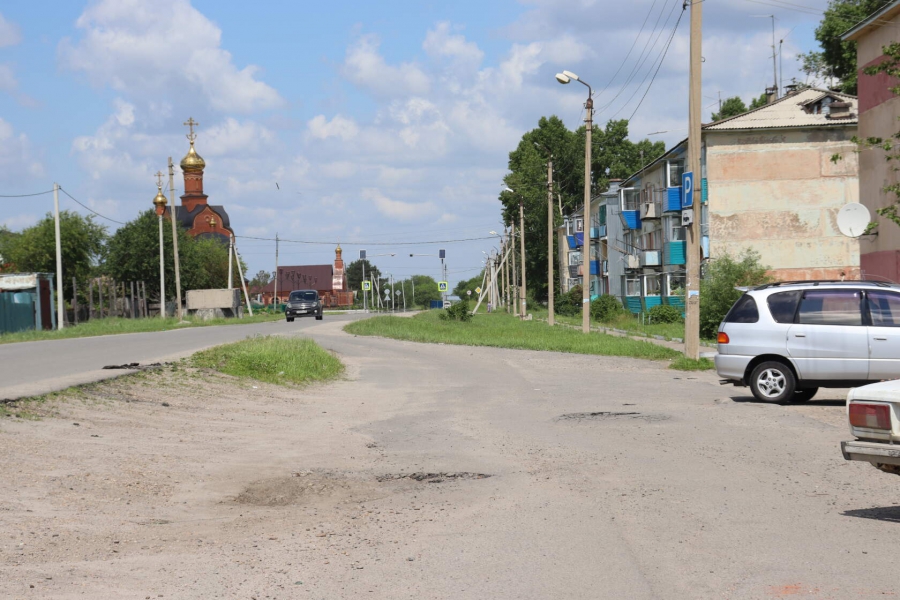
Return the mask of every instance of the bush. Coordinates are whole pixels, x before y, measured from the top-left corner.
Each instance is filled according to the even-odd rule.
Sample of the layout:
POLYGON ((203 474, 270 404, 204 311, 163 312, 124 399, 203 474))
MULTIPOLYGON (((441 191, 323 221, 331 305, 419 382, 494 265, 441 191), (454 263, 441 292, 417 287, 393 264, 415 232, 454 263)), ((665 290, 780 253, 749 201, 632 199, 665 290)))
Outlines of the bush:
POLYGON ((648 312, 651 323, 676 323, 683 321, 682 310, 670 305, 658 305, 650 308, 648 312))
POLYGON ((556 314, 563 316, 574 316, 581 313, 582 299, 582 288, 579 284, 571 288, 567 293, 560 295, 558 299, 555 299, 554 306, 556 314))
POLYGON ((768 267, 760 264, 760 254, 748 249, 735 259, 727 254, 710 261, 707 268, 705 277, 701 280, 700 303, 700 335, 707 340, 716 338, 719 325, 732 306, 743 292, 734 288, 741 286, 757 286, 772 280, 766 275, 768 267))
POLYGON ((590 311, 591 316, 594 320, 601 321, 609 321, 613 319, 623 312, 623 308, 618 299, 612 295, 604 294, 591 302, 590 311))
POLYGON ((455 321, 468 322, 472 320, 472 315, 469 310, 468 299, 462 299, 453 304, 448 309, 443 309, 439 315, 440 319, 446 321, 455 321))

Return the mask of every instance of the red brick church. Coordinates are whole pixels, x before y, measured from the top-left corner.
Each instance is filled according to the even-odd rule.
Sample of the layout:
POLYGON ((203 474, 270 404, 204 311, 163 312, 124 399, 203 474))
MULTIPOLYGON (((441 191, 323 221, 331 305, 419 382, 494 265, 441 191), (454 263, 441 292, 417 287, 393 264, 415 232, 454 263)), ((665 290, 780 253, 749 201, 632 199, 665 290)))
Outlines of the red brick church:
MULTIPOLYGON (((286 301, 291 291, 303 289, 313 289, 317 291, 326 307, 345 307, 352 306, 355 294, 349 290, 340 244, 335 251, 335 259, 333 264, 290 266, 278 267, 277 278, 278 303, 286 301)), ((261 290, 262 300, 265 305, 272 303, 275 285, 274 280, 261 290)))

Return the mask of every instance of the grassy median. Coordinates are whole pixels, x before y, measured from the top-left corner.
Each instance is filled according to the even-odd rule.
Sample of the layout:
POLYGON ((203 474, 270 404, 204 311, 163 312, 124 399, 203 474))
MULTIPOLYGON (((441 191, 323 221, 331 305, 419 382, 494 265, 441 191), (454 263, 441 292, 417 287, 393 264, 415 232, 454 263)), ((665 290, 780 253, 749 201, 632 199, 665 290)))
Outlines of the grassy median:
POLYGON ((658 360, 678 358, 681 354, 669 348, 648 342, 596 333, 585 335, 579 331, 563 327, 551 328, 546 323, 535 321, 521 321, 516 317, 502 313, 476 315, 471 322, 443 321, 439 319, 439 311, 433 310, 408 318, 382 316, 353 322, 343 328, 350 334, 384 337, 418 342, 497 347, 611 356, 619 356, 658 360))
POLYGON ((272 336, 257 336, 242 341, 214 347, 194 354, 190 361, 192 366, 213 369, 233 376, 250 378, 269 383, 282 384, 286 383, 303 384, 334 379, 343 373, 344 366, 335 356, 307 338, 272 336))

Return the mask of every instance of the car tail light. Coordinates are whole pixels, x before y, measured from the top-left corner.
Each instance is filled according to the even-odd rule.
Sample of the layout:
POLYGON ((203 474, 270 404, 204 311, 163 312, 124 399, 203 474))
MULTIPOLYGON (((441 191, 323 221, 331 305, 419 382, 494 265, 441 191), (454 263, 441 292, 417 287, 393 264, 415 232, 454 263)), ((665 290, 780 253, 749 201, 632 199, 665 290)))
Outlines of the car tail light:
POLYGON ((849 409, 849 418, 851 426, 874 429, 891 430, 891 419, 889 406, 876 404, 863 404, 851 402, 849 409))
POLYGON ((717 343, 722 344, 728 344, 730 341, 729 336, 724 332, 719 332, 717 336, 717 343))

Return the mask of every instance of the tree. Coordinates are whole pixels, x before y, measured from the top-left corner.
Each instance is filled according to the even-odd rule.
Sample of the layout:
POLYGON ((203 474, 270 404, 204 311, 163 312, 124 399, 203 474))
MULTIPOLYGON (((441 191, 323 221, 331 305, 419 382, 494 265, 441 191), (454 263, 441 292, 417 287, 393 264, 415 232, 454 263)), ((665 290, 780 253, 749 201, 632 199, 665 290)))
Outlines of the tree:
POLYGON ((274 274, 265 270, 261 270, 250 280, 249 285, 250 293, 261 293, 266 286, 274 280, 274 274))
POLYGON ((768 98, 766 93, 762 93, 759 97, 754 98, 751 102, 748 110, 754 110, 762 107, 768 104, 768 98))
POLYGON ((431 301, 436 300, 441 300, 442 296, 437 281, 432 277, 425 275, 414 275, 403 283, 408 294, 407 299, 408 304, 411 297, 414 305, 428 307, 431 301), (414 290, 414 296, 410 296, 414 290))
POLYGON ((474 295, 476 288, 481 285, 484 277, 484 269, 478 275, 467 280, 463 280, 457 283, 457 284, 452 291, 452 294, 461 298, 467 298, 467 291, 471 290, 474 295))
POLYGON ((822 48, 821 53, 810 53, 798 57, 806 67, 814 67, 821 73, 839 79, 835 89, 853 95, 857 94, 857 70, 856 43, 852 41, 843 41, 841 36, 848 30, 871 14, 883 8, 891 0, 831 0, 814 35, 822 48))
MULTIPOLYGON (((558 116, 540 118, 537 128, 524 134, 517 147, 509 156, 509 173, 503 180, 514 192, 502 192, 499 199, 502 205, 502 217, 505 223, 519 225, 519 201, 524 204, 525 226, 527 291, 535 298, 541 300, 547 297, 547 262, 548 258, 547 219, 547 154, 552 154, 554 163, 553 194, 565 212, 570 212, 583 204, 584 178, 584 147, 586 132, 584 126, 573 132, 568 130, 558 116)), ((604 129, 594 125, 592 132, 591 191, 592 197, 607 189, 610 178, 626 178, 665 153, 665 145, 662 141, 653 143, 646 139, 636 143, 628 140, 628 120, 608 121, 604 129)), ((561 215, 554 210, 554 228, 561 223, 561 215)))
POLYGON ((363 265, 365 268, 365 279, 370 281, 382 278, 380 270, 366 259, 352 261, 345 269, 345 275, 347 279, 349 290, 361 291, 363 278, 363 265))
MULTIPOLYGON (((143 281, 150 297, 159 298, 159 246, 158 217, 151 208, 140 214, 137 218, 121 227, 109 240, 106 270, 114 279, 122 281, 143 281)), ((178 226, 178 239, 182 290, 205 289, 220 289, 227 287, 228 269, 228 247, 216 239, 191 238, 183 228, 178 226)), ((172 255, 172 233, 170 224, 163 223, 166 297, 175 296, 174 263, 172 255)))
MULTIPOLYGON (((72 295, 72 277, 84 282, 102 261, 107 237, 105 226, 95 223, 93 216, 85 217, 73 211, 60 211, 60 234, 64 296, 70 299, 72 295)), ((25 229, 19 234, 5 234, 2 249, 4 260, 12 265, 11 270, 22 272, 43 272, 54 273, 56 269, 55 238, 55 224, 53 215, 49 213, 34 226, 25 229)))
POLYGON ((734 96, 723 101, 719 113, 712 113, 712 121, 718 121, 742 114, 748 111, 747 107, 739 96, 734 96))

